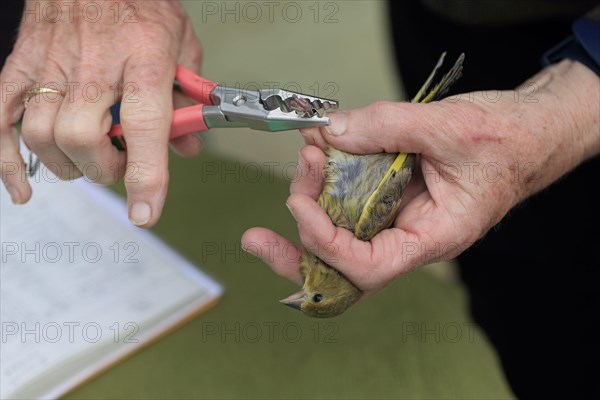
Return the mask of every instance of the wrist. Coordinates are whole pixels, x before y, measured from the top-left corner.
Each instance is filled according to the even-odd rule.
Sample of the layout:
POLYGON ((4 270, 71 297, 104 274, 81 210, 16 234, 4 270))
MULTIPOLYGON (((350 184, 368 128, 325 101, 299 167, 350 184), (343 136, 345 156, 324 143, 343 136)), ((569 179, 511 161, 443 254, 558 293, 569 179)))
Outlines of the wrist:
POLYGON ((556 134, 564 140, 559 140, 565 151, 569 151, 572 155, 572 161, 569 169, 576 167, 581 162, 600 154, 600 78, 594 72, 584 65, 576 61, 564 60, 547 68, 542 72, 550 75, 545 80, 546 84, 540 89, 554 105, 561 122, 560 129, 556 134))
POLYGON ((532 78, 529 82, 534 81, 538 95, 536 104, 528 105, 528 110, 521 108, 520 114, 524 121, 522 135, 529 136, 531 144, 536 143, 535 147, 524 151, 534 160, 536 167, 536 175, 522 182, 520 201, 521 200, 548 186, 586 160, 600 153, 600 81, 597 75, 582 64, 571 60, 564 60, 546 68, 532 78))

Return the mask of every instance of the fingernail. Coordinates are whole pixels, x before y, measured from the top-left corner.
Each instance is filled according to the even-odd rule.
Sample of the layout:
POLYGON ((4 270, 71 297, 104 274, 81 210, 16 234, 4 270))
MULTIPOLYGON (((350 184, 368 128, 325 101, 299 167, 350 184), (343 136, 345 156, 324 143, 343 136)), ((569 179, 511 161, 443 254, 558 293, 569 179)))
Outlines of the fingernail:
POLYGON ((21 197, 20 193, 17 189, 16 187, 10 185, 6 185, 6 188, 10 195, 12 200, 13 204, 21 204, 21 197))
POLYGON ((293 208, 286 202, 285 204, 288 209, 294 218, 295 218, 295 216, 293 208))
POLYGON ((343 135, 346 131, 347 127, 347 116, 345 111, 336 112, 328 114, 330 121, 330 125, 325 126, 325 130, 331 135, 335 136, 339 136, 343 135))
MULTIPOLYGON (((241 245, 242 250, 253 255, 257 255, 257 253, 256 248, 251 248, 254 247, 256 246, 249 246, 243 243, 241 245)), ((250 245, 253 245, 251 242, 250 245)))
POLYGON ((135 225, 143 225, 149 222, 151 218, 151 207, 147 203, 141 202, 137 202, 132 205, 130 211, 130 215, 129 217, 131 222, 135 225))
MULTIPOLYGON (((309 145, 314 145, 315 143, 315 139, 311 136, 309 131, 307 130, 300 130, 301 134, 304 139, 306 144, 309 145)), ((327 126, 326 127, 327 129, 327 126)))

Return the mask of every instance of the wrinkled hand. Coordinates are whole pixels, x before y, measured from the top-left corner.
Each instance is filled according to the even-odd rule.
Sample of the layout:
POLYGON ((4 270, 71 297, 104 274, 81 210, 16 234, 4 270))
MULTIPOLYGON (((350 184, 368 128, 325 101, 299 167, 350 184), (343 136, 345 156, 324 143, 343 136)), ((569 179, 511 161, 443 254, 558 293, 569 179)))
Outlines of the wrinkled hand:
MULTIPOLYGON (((368 296, 379 290, 392 280, 418 266, 456 256, 480 238, 506 215, 513 206, 551 183, 586 159, 600 152, 599 122, 600 114, 600 82, 595 74, 580 64, 565 60, 533 77, 527 91, 496 91, 471 93, 428 104, 378 102, 364 108, 330 115, 332 123, 329 127, 309 129, 302 132, 308 144, 300 153, 300 178, 291 185, 291 194, 287 203, 298 224, 301 241, 306 248, 331 249, 327 262, 346 276, 368 296), (316 201, 323 187, 322 169, 327 160, 324 150, 329 145, 356 154, 384 152, 411 152, 420 154, 419 163, 403 199, 404 206, 392 227, 381 232, 368 242, 359 241, 350 231, 334 226, 316 201)), ((251 228, 242 237, 242 246, 260 256, 277 273, 302 285, 297 258, 290 257, 290 241, 265 228, 251 228)))
MULTIPOLYGON (((62 179, 73 179, 84 175, 96 183, 113 183, 125 174, 130 219, 137 225, 148 227, 156 223, 160 216, 166 195, 168 183, 168 138, 173 106, 172 85, 176 63, 198 72, 201 60, 201 49, 186 15, 178 1, 117 2, 97 2, 86 8, 89 2, 81 0, 70 10, 58 3, 61 13, 57 19, 56 8, 47 7, 48 1, 27 1, 17 41, 0 75, 3 95, 0 116, 0 155, 2 178, 15 203, 26 203, 31 196, 31 188, 26 179, 24 162, 19 154, 17 130, 14 126, 23 114, 22 132, 25 143, 53 173, 62 179), (121 121, 128 147, 127 152, 120 152, 111 143, 107 135, 112 122, 109 108, 122 98, 121 121), (65 92, 65 98, 52 94, 33 96, 26 111, 22 103, 25 91, 33 86, 57 88, 65 92)), ((173 141, 173 147, 182 155, 195 155, 201 150, 201 141, 191 134, 173 141)))

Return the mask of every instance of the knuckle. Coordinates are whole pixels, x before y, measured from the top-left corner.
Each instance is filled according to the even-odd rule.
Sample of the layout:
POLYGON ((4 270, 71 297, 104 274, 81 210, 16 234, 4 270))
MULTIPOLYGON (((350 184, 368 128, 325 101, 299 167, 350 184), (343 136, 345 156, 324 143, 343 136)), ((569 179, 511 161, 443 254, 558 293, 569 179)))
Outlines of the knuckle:
POLYGON ((175 68, 174 63, 170 63, 163 61, 158 62, 155 60, 162 60, 171 59, 171 55, 167 51, 159 49, 152 49, 148 55, 144 57, 144 59, 131 64, 128 68, 130 76, 138 77, 135 81, 142 89, 153 88, 162 88, 166 82, 171 82, 174 76, 175 68))
POLYGON ((74 120, 72 120, 67 123, 57 123, 54 134, 54 138, 58 146, 63 149, 75 150, 92 147, 99 144, 99 142, 103 139, 104 135, 98 128, 88 126, 84 123, 79 123, 74 120))
POLYGON ((129 163, 126 169, 124 178, 125 184, 128 188, 134 188, 137 192, 154 194, 164 190, 168 182, 168 170, 161 168, 159 165, 144 161, 146 162, 135 162, 129 163))
POLYGON ((121 121, 124 129, 127 134, 131 135, 131 134, 144 136, 150 133, 159 131, 165 127, 169 117, 161 110, 157 107, 150 105, 143 105, 145 106, 134 107, 130 107, 121 111, 121 121))
POLYGON ((22 128, 22 135, 24 140, 28 147, 35 149, 44 148, 54 144, 54 134, 53 130, 51 126, 34 123, 25 123, 22 128))
POLYGON ((396 111, 394 103, 387 101, 377 101, 368 106, 368 115, 367 119, 370 130, 375 132, 385 130, 389 125, 392 120, 393 122, 393 117, 396 111))

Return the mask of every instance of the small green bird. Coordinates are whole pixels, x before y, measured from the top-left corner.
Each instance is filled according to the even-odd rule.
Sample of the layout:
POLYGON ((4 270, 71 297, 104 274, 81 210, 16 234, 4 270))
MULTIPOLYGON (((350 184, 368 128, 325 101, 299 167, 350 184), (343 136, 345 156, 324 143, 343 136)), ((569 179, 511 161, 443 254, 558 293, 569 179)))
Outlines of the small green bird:
MULTIPOLYGON (((323 190, 317 202, 326 211, 334 225, 350 230, 361 240, 368 241, 382 230, 388 228, 398 216, 403 192, 410 180, 415 163, 416 155, 407 153, 358 155, 347 153, 329 146, 327 150, 328 162, 325 168, 325 181, 323 190)), ((304 249, 300 263, 300 271, 304 279, 303 289, 280 302, 299 310, 312 317, 333 317, 339 315, 360 299, 362 292, 344 276, 315 255, 304 249)), ((442 65, 446 53, 443 53, 434 69, 422 87, 411 102, 427 103, 442 98, 453 83, 461 77, 464 54, 460 55, 454 65, 431 91, 427 91, 442 65)))

